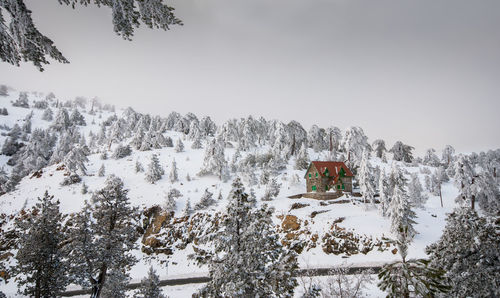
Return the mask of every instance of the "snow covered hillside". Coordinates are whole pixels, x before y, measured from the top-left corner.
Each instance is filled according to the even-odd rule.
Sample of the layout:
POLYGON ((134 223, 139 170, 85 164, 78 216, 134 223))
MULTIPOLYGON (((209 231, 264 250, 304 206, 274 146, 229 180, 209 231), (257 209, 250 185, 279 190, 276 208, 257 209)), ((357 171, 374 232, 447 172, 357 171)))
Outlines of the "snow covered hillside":
MULTIPOLYGON (((9 90, 8 96, 0 96, 0 142, 2 149, 0 156, 0 223, 2 247, 0 263, 5 270, 16 264, 16 246, 8 241, 7 233, 15 228, 15 218, 36 204, 45 191, 59 200, 62 214, 78 214, 97 191, 104 188, 108 177, 114 175, 122 180, 132 206, 139 208, 144 227, 132 253, 139 260, 130 270, 131 281, 141 281, 151 264, 162 278, 206 274, 210 271, 207 265, 199 265, 189 256, 202 249, 211 249, 211 241, 200 245, 198 241, 218 227, 218 219, 224 216, 234 178, 241 177, 247 193, 255 194, 258 207, 266 204, 275 209, 272 219, 282 243, 290 247, 294 242, 300 268, 325 268, 341 264, 378 265, 399 260, 398 248, 387 239, 395 239, 397 234, 391 226, 400 207, 391 202, 390 188, 394 189, 399 175, 410 194, 411 209, 415 212, 413 227, 416 233, 409 247, 408 258, 424 258, 426 246, 438 241, 443 232, 446 217, 457 205, 459 191, 453 182, 455 153, 450 145, 439 158, 432 149, 422 158, 413 158, 411 146, 398 142, 389 151, 381 139, 370 143, 360 127, 352 127, 342 133, 336 126, 325 129, 314 126, 307 132, 298 122, 285 123, 261 118, 234 119, 218 125, 208 117, 200 118, 192 114, 146 115, 135 112, 133 108, 117 109, 94 100, 79 99, 64 101, 51 94, 26 93, 9 90), (305 173, 310 160, 343 160, 355 172, 355 186, 360 195, 346 193, 338 199, 327 201, 289 197, 306 192, 305 173)), ((13 296, 18 290, 17 281, 0 277, 2 292, 13 296)), ((481 208, 493 208, 494 202, 477 198, 481 208)))

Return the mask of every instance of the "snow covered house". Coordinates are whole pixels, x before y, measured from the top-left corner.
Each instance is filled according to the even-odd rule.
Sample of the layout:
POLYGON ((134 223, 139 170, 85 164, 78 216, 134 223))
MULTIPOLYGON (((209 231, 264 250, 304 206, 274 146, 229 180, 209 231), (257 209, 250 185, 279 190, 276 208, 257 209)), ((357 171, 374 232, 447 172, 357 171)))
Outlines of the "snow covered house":
POLYGON ((307 192, 325 192, 329 191, 344 192, 352 192, 352 184, 353 174, 344 162, 322 161, 312 161, 309 166, 304 177, 306 180, 307 192))

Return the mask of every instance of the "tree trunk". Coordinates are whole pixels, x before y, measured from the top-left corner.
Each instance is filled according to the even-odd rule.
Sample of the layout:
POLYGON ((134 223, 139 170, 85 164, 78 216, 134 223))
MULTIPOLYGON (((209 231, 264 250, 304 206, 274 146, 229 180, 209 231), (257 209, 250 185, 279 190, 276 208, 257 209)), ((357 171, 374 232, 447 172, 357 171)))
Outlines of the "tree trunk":
POLYGON ((475 208, 475 197, 476 196, 472 195, 471 200, 471 209, 474 210, 475 208))
POLYGON ((333 150, 333 143, 332 136, 332 132, 330 132, 329 137, 329 149, 331 153, 333 150))
POLYGON ((97 282, 93 285, 92 289, 91 298, 99 298, 101 294, 102 288, 104 284, 106 276, 107 270, 107 266, 105 263, 101 268, 101 270, 98 277, 97 282))
POLYGON ((439 193, 440 197, 441 207, 443 207, 443 202, 442 198, 441 185, 439 185, 439 193))

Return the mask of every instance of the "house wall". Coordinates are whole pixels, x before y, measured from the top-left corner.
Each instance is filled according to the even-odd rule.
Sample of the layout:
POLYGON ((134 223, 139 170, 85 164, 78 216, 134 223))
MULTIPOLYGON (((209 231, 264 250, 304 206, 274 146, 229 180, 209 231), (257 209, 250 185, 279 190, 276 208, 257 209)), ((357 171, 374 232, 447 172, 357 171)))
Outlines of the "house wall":
MULTIPOLYGON (((312 192, 312 186, 315 185, 316 187, 316 192, 326 192, 325 185, 331 185, 332 178, 322 178, 320 174, 314 165, 311 166, 306 174, 306 184, 307 192, 312 192), (311 178, 309 178, 309 174, 311 174, 311 178), (319 175, 316 177, 316 173, 319 175)), ((341 177, 339 182, 333 186, 338 192, 352 192, 352 177, 341 177), (344 184, 344 190, 340 189, 340 190, 337 189, 337 185, 340 182, 344 184)))

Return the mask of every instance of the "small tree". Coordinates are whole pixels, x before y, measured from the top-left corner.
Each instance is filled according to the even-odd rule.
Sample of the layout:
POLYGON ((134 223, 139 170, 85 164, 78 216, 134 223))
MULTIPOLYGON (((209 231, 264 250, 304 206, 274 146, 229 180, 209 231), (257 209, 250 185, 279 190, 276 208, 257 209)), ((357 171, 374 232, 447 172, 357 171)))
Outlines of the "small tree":
POLYGON ((135 167, 135 171, 136 173, 143 172, 144 170, 144 169, 141 163, 137 160, 136 159, 135 167))
POLYGON ((426 202, 428 198, 423 192, 423 188, 417 173, 415 173, 411 175, 411 179, 409 184, 408 187, 408 193, 413 206, 420 207, 418 208, 423 208, 423 207, 426 202))
POLYGON ((199 202, 195 205, 194 209, 196 210, 200 210, 205 209, 210 206, 215 204, 216 202, 213 198, 213 193, 205 189, 205 191, 199 202))
POLYGON ((270 201, 277 197, 279 195, 281 184, 277 183, 277 179, 276 178, 272 178, 266 186, 265 192, 263 197, 262 198, 263 201, 270 201))
POLYGON ((169 179, 171 183, 178 181, 178 175, 176 163, 175 158, 172 162, 171 169, 169 175, 169 179))
POLYGON ((300 150, 296 158, 295 165, 295 169, 300 170, 306 170, 308 167, 310 162, 307 150, 307 147, 305 143, 302 143, 300 150))
POLYGON ((141 284, 138 292, 136 296, 134 297, 141 298, 163 298, 165 297, 162 293, 159 282, 160 282, 159 276, 157 274, 151 265, 148 272, 148 276, 141 280, 141 284))
POLYGON ((192 213, 193 211, 191 205, 190 198, 188 198, 186 202, 185 208, 183 209, 182 216, 185 217, 189 217, 192 213))
POLYGON ((34 297, 55 297, 60 295, 65 289, 69 282, 66 272, 68 268, 64 258, 64 254, 59 247, 64 238, 61 227, 62 215, 59 210, 59 201, 55 201, 53 196, 49 196, 47 190, 42 198, 38 198, 38 202, 32 210, 16 220, 15 224, 19 234, 18 250, 16 255, 17 263, 14 268, 14 271, 17 276, 18 286, 24 286, 22 294, 34 297))
POLYGON ((157 181, 161 179, 164 173, 164 169, 161 166, 159 162, 158 158, 156 154, 151 155, 151 161, 148 167, 148 169, 146 173, 146 181, 147 181, 153 184, 157 181))
POLYGON ((181 139, 180 138, 178 139, 177 140, 174 150, 175 148, 175 152, 180 153, 178 152, 183 152, 184 150, 184 145, 181 139))
POLYGON ((102 164, 98 171, 98 176, 100 177, 104 177, 105 175, 105 168, 104 164, 102 164))

